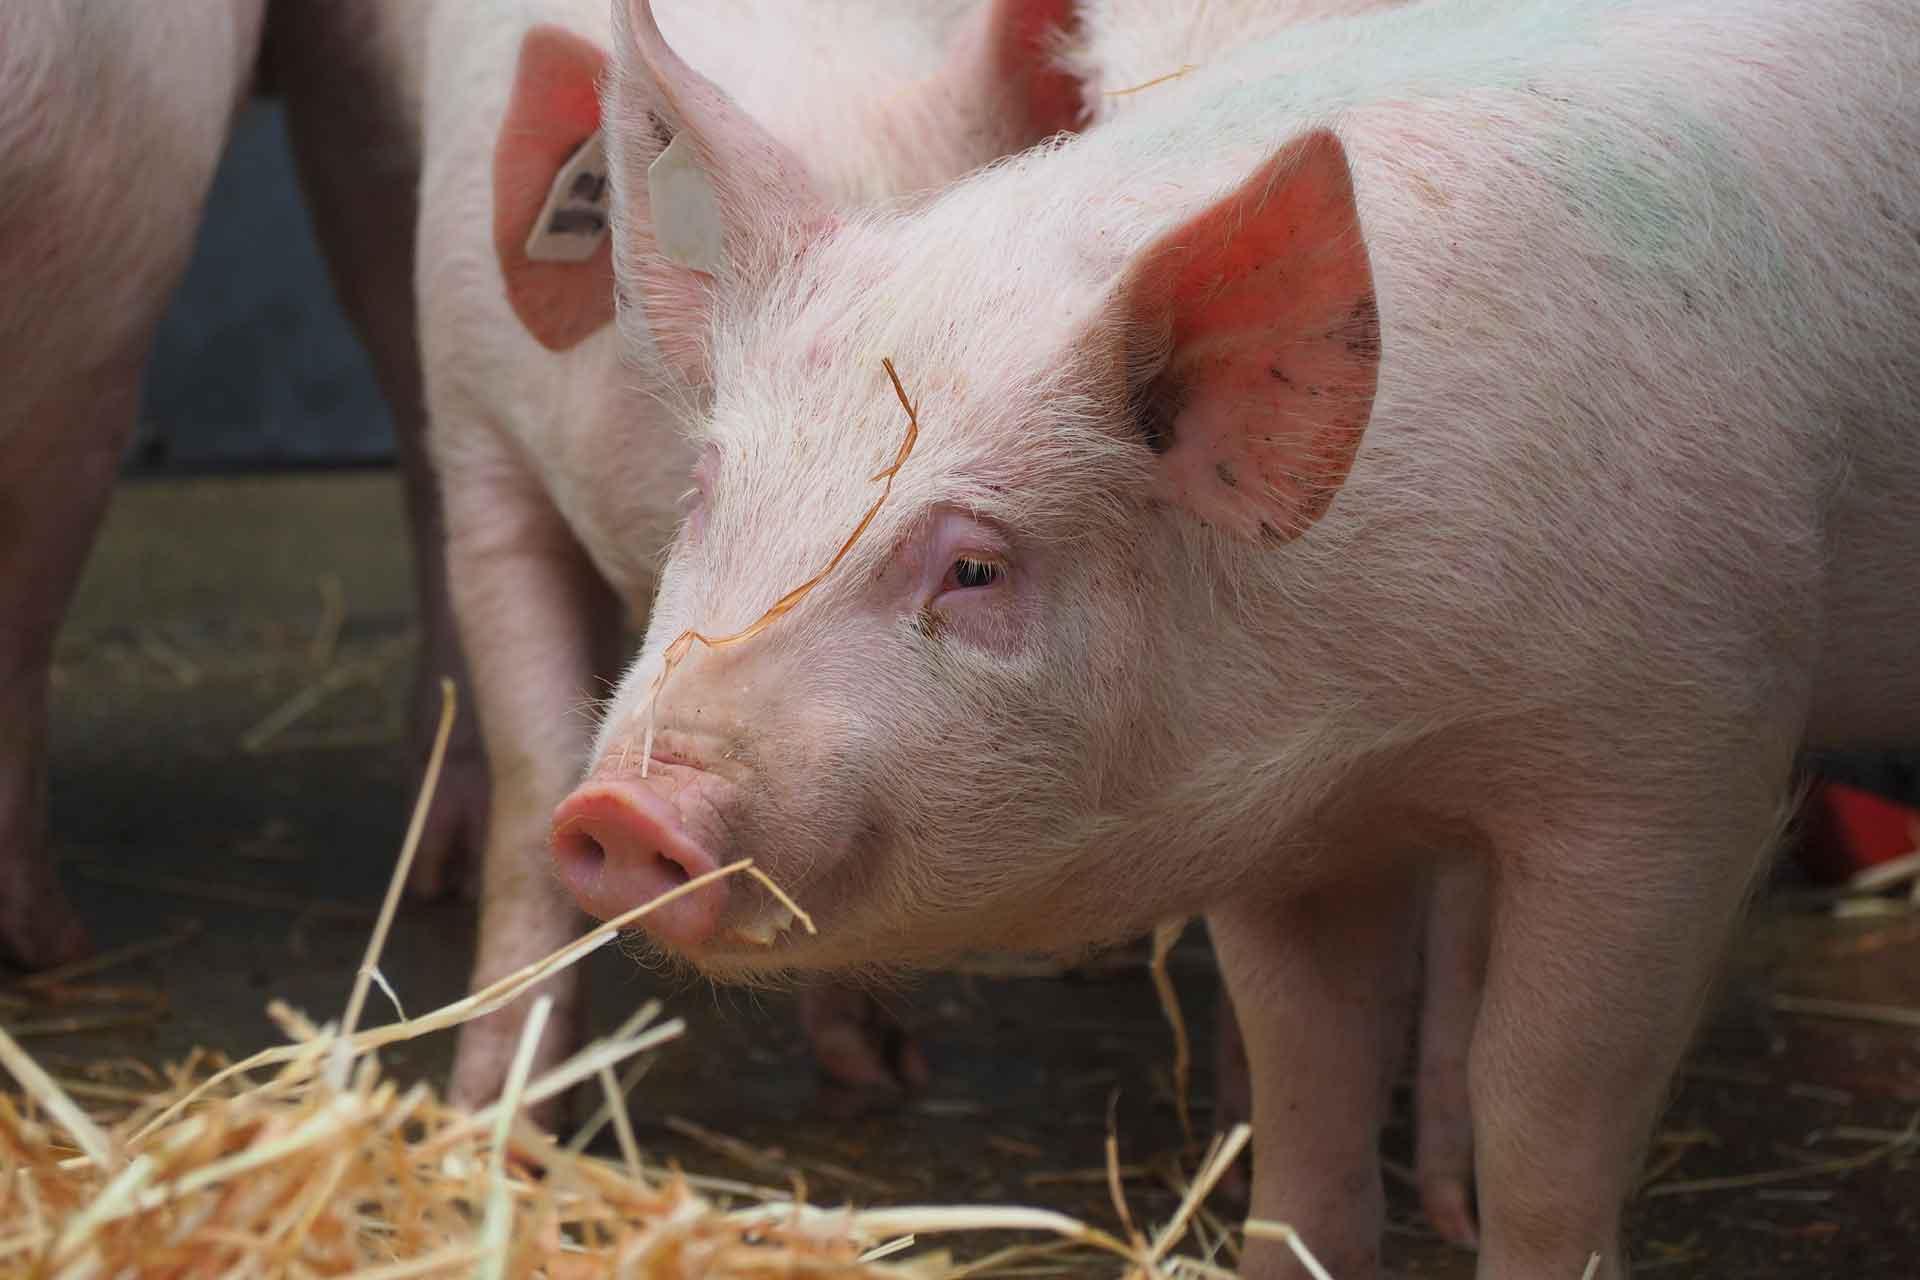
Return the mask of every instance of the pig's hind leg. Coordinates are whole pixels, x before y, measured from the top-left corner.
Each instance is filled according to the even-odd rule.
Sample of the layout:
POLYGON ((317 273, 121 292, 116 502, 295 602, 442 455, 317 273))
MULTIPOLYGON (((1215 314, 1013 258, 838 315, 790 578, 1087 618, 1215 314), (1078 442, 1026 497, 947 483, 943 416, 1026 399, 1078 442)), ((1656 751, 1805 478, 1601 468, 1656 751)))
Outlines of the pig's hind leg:
MULTIPOLYGON (((290 133, 307 201, 342 304, 368 351, 392 418, 411 526, 417 609, 422 638, 410 719, 416 758, 423 767, 440 713, 439 679, 451 676, 464 692, 468 683, 447 583, 445 535, 439 488, 426 451, 424 392, 418 343, 414 259, 420 176, 419 141, 403 100, 405 86, 392 83, 374 40, 375 19, 361 5, 342 0, 287 0, 273 13, 270 46, 277 81, 286 100, 290 133)), ((476 720, 470 711, 458 717, 408 887, 429 899, 476 888, 488 801, 488 775, 476 720)))
POLYGON ((1465 856, 1436 870, 1427 917, 1421 988, 1417 1070, 1414 1093, 1416 1175, 1424 1211, 1432 1227, 1449 1243, 1472 1248, 1478 1240, 1472 1209, 1473 1157, 1468 1061, 1485 969, 1488 931, 1487 877, 1483 862, 1465 856))

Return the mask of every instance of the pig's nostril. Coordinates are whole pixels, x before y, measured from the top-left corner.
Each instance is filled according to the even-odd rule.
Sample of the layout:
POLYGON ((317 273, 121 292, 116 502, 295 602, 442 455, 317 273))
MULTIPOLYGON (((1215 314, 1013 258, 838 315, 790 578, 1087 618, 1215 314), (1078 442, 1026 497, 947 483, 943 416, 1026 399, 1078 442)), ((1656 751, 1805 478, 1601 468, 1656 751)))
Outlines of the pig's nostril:
POLYGON ((667 878, 670 887, 677 887, 692 878, 684 866, 668 856, 665 852, 656 850, 654 854, 655 861, 661 871, 667 878))
POLYGON ((582 829, 555 832, 552 842, 553 851, 565 871, 575 877, 597 877, 604 867, 608 857, 606 847, 593 835, 582 829))

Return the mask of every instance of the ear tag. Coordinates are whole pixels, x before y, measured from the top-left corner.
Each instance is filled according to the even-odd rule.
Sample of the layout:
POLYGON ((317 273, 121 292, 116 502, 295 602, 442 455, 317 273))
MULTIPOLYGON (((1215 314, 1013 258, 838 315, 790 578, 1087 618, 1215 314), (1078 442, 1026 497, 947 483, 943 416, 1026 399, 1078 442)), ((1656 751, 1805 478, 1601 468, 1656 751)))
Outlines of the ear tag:
POLYGON ((596 130, 574 153, 558 172, 525 246, 526 258, 532 262, 577 263, 590 259, 608 235, 611 193, 603 133, 596 130))
POLYGON ((717 200, 706 174, 700 169, 685 134, 677 134, 649 166, 647 174, 649 206, 657 248, 662 256, 683 267, 708 274, 717 274, 726 262, 717 200))

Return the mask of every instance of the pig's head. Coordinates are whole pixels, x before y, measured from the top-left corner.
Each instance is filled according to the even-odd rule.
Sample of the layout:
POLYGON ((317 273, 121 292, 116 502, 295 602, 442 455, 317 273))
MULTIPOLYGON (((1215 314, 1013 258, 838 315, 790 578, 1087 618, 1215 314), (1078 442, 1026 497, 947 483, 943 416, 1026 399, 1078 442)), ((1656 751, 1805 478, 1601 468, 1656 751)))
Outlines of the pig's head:
POLYGON ((1174 215, 1125 200, 1102 234, 1064 235, 1087 220, 1046 202, 1049 153, 980 177, 918 211, 834 217, 722 111, 699 122, 731 260, 751 267, 718 286, 657 262, 634 278, 653 325, 683 330, 702 401, 695 494, 662 578, 646 645, 609 707, 588 778, 555 814, 554 857, 584 907, 605 918, 748 856, 814 913, 819 935, 803 935, 765 892, 739 877, 701 888, 643 922, 651 934, 713 976, 743 978, 791 968, 929 964, 968 948, 1067 950, 1137 931, 1231 888, 1215 848, 1258 787, 1205 764, 1266 731, 1235 673, 1266 661, 1258 628, 1236 598, 1241 582, 1281 575, 1340 491, 1371 413, 1381 346, 1371 277, 1343 147, 1326 131, 1301 136, 1212 203, 1174 215), (850 550, 781 617, 739 644, 693 647, 662 683, 663 658, 678 636, 737 634, 828 564, 872 512, 850 550), (873 512, 909 424, 881 360, 891 356, 918 413, 919 439, 873 512))

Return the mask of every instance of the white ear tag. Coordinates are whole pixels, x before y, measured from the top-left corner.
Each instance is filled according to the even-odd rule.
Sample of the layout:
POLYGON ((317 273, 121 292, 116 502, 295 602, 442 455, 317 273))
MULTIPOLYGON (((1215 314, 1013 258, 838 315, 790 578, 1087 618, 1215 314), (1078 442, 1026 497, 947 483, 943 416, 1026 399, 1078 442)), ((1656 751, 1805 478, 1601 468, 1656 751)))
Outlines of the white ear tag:
POLYGON ((710 274, 719 273, 725 262, 718 203, 707 177, 699 167, 684 134, 678 134, 649 166, 647 175, 649 203, 656 242, 661 255, 683 267, 710 274))
POLYGON ((525 245, 525 254, 530 261, 577 263, 591 258, 608 234, 611 195, 603 133, 597 130, 582 144, 559 171, 525 245))

